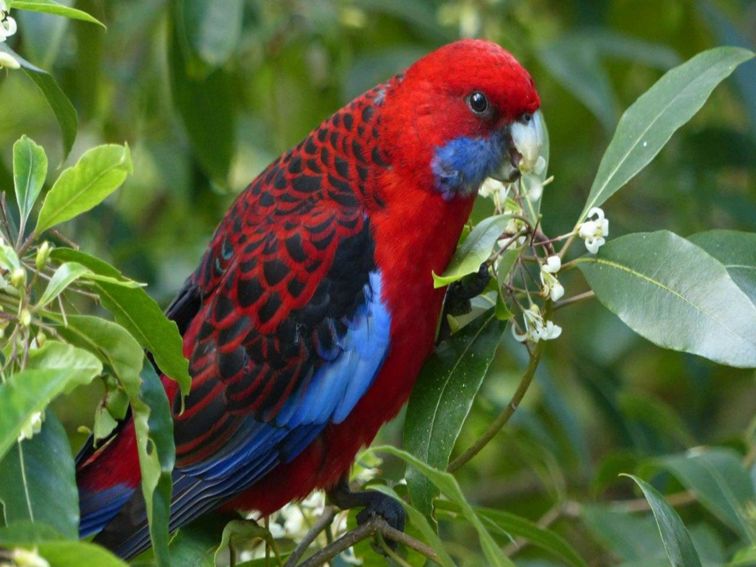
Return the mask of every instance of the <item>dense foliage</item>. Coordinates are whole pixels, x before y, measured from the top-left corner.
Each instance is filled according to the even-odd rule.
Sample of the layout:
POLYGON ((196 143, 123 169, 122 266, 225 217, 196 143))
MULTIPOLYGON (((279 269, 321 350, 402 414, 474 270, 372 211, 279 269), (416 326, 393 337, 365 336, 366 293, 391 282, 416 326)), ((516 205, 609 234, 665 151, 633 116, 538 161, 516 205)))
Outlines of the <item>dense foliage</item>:
POLYGON ((134 565, 295 564, 318 551, 334 565, 424 564, 428 556, 440 565, 748 565, 756 562, 755 466, 756 266, 754 163, 756 140, 756 70, 746 31, 756 14, 748 2, 491 0, 400 2, 392 0, 251 1, 234 0, 12 1, 0 24, 0 187, 3 191, 0 256, 0 505, 0 565, 123 565, 95 544, 77 542, 78 508, 72 455, 90 432, 103 439, 130 408, 136 419, 143 484, 155 547, 134 565), (389 548, 385 529, 340 554, 329 541, 355 528, 354 514, 335 511, 317 494, 260 523, 208 517, 169 537, 165 520, 174 450, 167 401, 145 352, 186 391, 188 378, 177 329, 160 311, 193 268, 228 203, 264 166, 342 104, 433 48, 461 36, 483 36, 510 48, 537 80, 550 137, 545 160, 525 160, 522 179, 510 186, 487 182, 457 254, 446 273, 433 275, 438 287, 466 280, 485 262, 493 277, 468 314, 446 321, 453 332, 428 362, 406 411, 379 435, 383 445, 364 452, 354 470, 354 480, 403 499, 410 524, 402 545, 389 548), (314 522, 326 531, 294 553, 314 522))

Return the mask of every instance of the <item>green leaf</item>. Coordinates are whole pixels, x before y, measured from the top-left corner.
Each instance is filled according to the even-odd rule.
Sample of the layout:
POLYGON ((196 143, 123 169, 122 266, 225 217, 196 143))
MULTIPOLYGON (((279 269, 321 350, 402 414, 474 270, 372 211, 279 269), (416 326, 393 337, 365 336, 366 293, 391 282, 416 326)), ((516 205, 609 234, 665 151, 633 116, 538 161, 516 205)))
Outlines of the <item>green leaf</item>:
POLYGON ((742 464, 737 454, 730 450, 719 448, 691 451, 686 454, 662 457, 654 460, 653 463, 671 472, 687 488, 691 490, 699 501, 715 515, 739 534, 745 542, 756 543, 756 534, 753 526, 749 521, 747 508, 754 505, 754 489, 748 472, 742 464))
POLYGON ((460 512, 475 529, 478 535, 483 553, 487 560, 487 564, 493 567, 514 567, 514 563, 503 554, 494 540, 464 496, 456 479, 449 473, 433 468, 410 454, 391 446, 384 445, 370 448, 367 452, 386 452, 399 458, 425 476, 438 488, 440 492, 460 507, 460 512))
POLYGON ((202 0, 188 0, 178 4, 176 9, 182 11, 183 17, 178 20, 185 27, 180 32, 190 43, 193 51, 206 63, 214 67, 222 65, 232 56, 238 45, 241 37, 243 18, 243 5, 242 0, 216 0, 209 2, 202 0))
POLYGON ((0 499, 4 506, 6 524, 22 521, 41 522, 54 528, 63 536, 74 539, 78 538, 79 509, 78 504, 78 493, 75 478, 75 468, 66 432, 54 414, 48 411, 40 432, 30 439, 15 444, 0 462, 0 499))
POLYGON ((0 546, 26 545, 33 544, 49 540, 62 539, 62 535, 57 530, 52 527, 40 522, 33 523, 28 521, 19 521, 0 528, 0 546))
POLYGON ((126 563, 102 547, 88 542, 68 541, 49 541, 35 545, 38 554, 46 559, 52 567, 80 567, 84 565, 100 567, 127 567, 126 563))
POLYGON ((12 55, 19 63, 23 71, 37 86, 55 115, 60 128, 63 140, 63 158, 67 157, 70 152, 76 137, 78 125, 78 118, 74 106, 52 76, 44 70, 34 65, 16 53, 4 43, 0 43, 0 50, 12 55))
POLYGON ((740 367, 756 367, 756 307, 731 279, 724 266, 697 246, 667 230, 651 233, 638 233, 624 236, 611 241, 601 248, 598 256, 578 258, 578 266, 601 302, 637 333, 662 347, 698 354, 720 363, 740 367))
POLYGON ((95 207, 120 186, 133 170, 130 152, 128 146, 109 144, 93 148, 84 153, 75 165, 63 171, 46 196, 41 209, 35 231, 38 234, 56 225, 69 220, 95 207))
POLYGON ((74 262, 66 262, 57 268, 38 302, 37 307, 44 307, 60 295, 67 287, 87 273, 91 273, 89 269, 82 265, 74 262))
MULTIPOLYGON (((566 563, 575 567, 586 567, 586 563, 574 548, 564 539, 554 532, 540 527, 533 522, 520 516, 499 510, 487 508, 476 507, 475 511, 484 523, 491 531, 500 533, 508 537, 517 536, 525 539, 532 544, 552 554, 566 563)), ((443 500, 436 500, 436 507, 440 510, 449 510, 456 513, 462 511, 455 503, 443 500)))
POLYGON ((0 384, 0 457, 1 459, 16 441, 23 427, 36 412, 42 412, 51 401, 60 394, 76 386, 89 382, 102 371, 102 364, 90 353, 55 341, 48 341, 38 356, 30 358, 30 368, 10 376, 4 383, 0 384))
POLYGON ((665 501, 663 496, 649 484, 636 476, 625 474, 638 484, 650 506, 657 524, 665 549, 668 559, 673 567, 696 567, 701 565, 699 557, 688 532, 676 511, 665 501))
POLYGON ((215 567, 214 554, 221 540, 225 525, 228 523, 228 516, 218 513, 203 516, 187 525, 180 528, 170 543, 169 550, 173 564, 178 566, 185 565, 190 565, 198 567, 215 567))
POLYGON ((466 276, 479 270, 482 263, 488 259, 492 252, 496 242, 502 234, 511 218, 508 213, 487 218, 478 224, 470 233, 464 241, 457 249, 447 268, 442 275, 433 274, 435 288, 443 287, 466 276))
POLYGON ((752 303, 756 303, 756 233, 731 230, 717 229, 694 234, 686 239, 700 247, 723 264, 733 280, 750 299, 752 303))
POLYGON ((99 25, 105 28, 104 24, 89 14, 81 10, 69 7, 58 3, 53 0, 12 0, 8 2, 9 8, 13 9, 24 10, 62 16, 72 19, 79 20, 99 25))
POLYGON ((631 565, 666 565, 666 556, 663 545, 658 536, 658 530, 651 516, 632 514, 618 506, 594 505, 587 504, 580 507, 581 519, 593 536, 607 549, 614 555, 631 565), (632 533, 632 537, 627 536, 632 533))
POLYGON ((114 374, 124 387, 135 391, 139 388, 140 380, 140 374, 144 360, 144 354, 140 345, 126 329, 117 324, 98 317, 82 315, 68 315, 67 320, 67 326, 61 326, 57 329, 61 336, 71 343, 94 353, 111 368, 114 374))
MULTIPOLYGON (((404 447, 417 458, 438 469, 445 469, 456 440, 472 406, 473 401, 492 362, 505 326, 490 312, 442 342, 426 362, 412 393, 407 410, 404 429, 404 447)), ((432 510, 432 500, 437 492, 427 478, 411 468, 406 475, 412 503, 429 518, 432 510)))
MULTIPOLYGON (((140 288, 129 288, 102 281, 96 282, 102 305, 112 313, 116 321, 130 332, 140 345, 151 353, 161 371, 179 383, 183 396, 188 393, 191 383, 191 379, 188 372, 188 363, 183 354, 183 342, 175 323, 167 319, 157 303, 140 288)), ((118 279, 123 278, 122 274, 115 268, 103 261, 79 251, 68 248, 55 248, 50 257, 62 262, 71 261, 81 263, 97 274, 118 279)))
POLYGON ((386 494, 401 503, 406 512, 411 524, 421 533, 425 540, 434 550, 438 554, 441 567, 453 567, 456 565, 445 549, 442 541, 424 514, 401 498, 394 490, 387 486, 383 485, 372 485, 370 489, 386 494))
POLYGON ((169 55, 170 83, 175 106, 178 110, 194 151, 194 155, 206 173, 213 181, 221 186, 226 186, 231 162, 235 147, 234 89, 230 75, 225 69, 217 68, 208 73, 203 69, 197 69, 196 61, 192 60, 186 28, 183 19, 182 2, 173 2, 173 22, 169 36, 169 55))
POLYGON ((48 162, 44 149, 25 135, 14 143, 13 150, 13 169, 16 198, 19 208, 21 221, 24 225, 43 187, 47 173, 48 162))
POLYGON ((0 244, 0 267, 12 272, 12 271, 21 267, 20 261, 14 248, 4 244, 0 244))
POLYGON ((752 545, 747 548, 742 549, 737 552, 727 567, 752 567, 756 562, 756 545, 752 545))
POLYGON ((152 546, 159 567, 170 567, 170 560, 168 550, 169 536, 168 523, 170 515, 170 508, 172 485, 172 472, 175 462, 175 449, 173 435, 173 421, 168 400, 163 385, 150 364, 144 366, 141 376, 143 382, 138 392, 130 383, 126 388, 131 400, 136 434, 141 476, 142 492, 145 500, 152 546))
POLYGON ((731 47, 719 47, 703 52, 668 72, 626 110, 620 120, 614 135, 602 159, 580 219, 594 206, 599 206, 624 185, 651 161, 668 141, 676 130, 688 121, 703 105, 715 87, 732 73, 738 65, 753 57, 753 53, 746 49, 731 47))

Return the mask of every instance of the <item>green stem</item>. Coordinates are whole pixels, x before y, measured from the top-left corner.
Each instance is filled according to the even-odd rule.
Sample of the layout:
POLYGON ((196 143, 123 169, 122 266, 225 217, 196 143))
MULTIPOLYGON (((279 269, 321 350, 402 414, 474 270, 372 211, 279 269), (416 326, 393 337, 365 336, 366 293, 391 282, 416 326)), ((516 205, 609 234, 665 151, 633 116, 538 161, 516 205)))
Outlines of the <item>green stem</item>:
MULTIPOLYGON (((506 424, 510 419, 518 407, 531 384, 540 360, 543 348, 543 341, 539 341, 531 353, 529 363, 521 379, 517 389, 509 403, 490 425, 484 434, 471 446, 449 464, 447 471, 452 473, 460 468, 478 454, 496 435, 506 424)), ((547 316, 549 312, 548 307, 545 315, 547 316)))

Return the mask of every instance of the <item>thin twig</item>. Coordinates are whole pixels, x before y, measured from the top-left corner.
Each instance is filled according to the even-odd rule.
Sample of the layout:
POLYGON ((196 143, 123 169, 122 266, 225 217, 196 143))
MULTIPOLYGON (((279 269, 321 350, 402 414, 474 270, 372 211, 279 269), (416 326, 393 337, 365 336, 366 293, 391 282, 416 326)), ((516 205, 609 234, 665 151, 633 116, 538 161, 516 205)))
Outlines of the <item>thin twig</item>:
POLYGON ((402 544, 416 551, 431 560, 438 563, 440 559, 434 550, 425 544, 392 527, 381 516, 376 516, 344 535, 300 564, 299 567, 317 567, 322 565, 332 558, 361 541, 377 534, 381 534, 385 538, 402 544))
POLYGON ((310 544, 316 539, 318 535, 330 525, 336 514, 336 510, 333 506, 329 506, 324 509, 323 513, 304 537, 299 543, 284 565, 284 567, 294 567, 299 560, 306 551, 310 544))
POLYGON ((476 442, 459 456, 451 462, 447 468, 448 472, 454 472, 469 461, 481 451, 506 424, 515 412, 532 382, 534 375, 539 363, 543 347, 543 341, 539 341, 535 346, 530 357, 529 363, 521 379, 517 389, 509 403, 476 442))
POLYGON ((554 306, 553 310, 557 310, 563 307, 595 297, 595 292, 591 290, 587 291, 558 302, 554 306))

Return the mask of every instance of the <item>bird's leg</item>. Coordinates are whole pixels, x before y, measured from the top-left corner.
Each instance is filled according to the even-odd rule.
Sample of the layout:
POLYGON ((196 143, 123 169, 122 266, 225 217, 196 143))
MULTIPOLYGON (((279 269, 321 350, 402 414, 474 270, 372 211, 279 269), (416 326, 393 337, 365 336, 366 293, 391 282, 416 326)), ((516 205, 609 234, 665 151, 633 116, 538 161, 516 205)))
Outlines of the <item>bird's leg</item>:
POLYGON ((375 516, 380 516, 392 527, 400 531, 404 531, 405 521, 405 513, 401 504, 392 497, 376 491, 352 491, 349 486, 347 476, 343 476, 339 481, 328 493, 329 500, 341 509, 349 509, 357 507, 363 507, 362 511, 357 514, 357 521, 360 525, 365 523, 375 516))
POLYGON ((491 277, 488 265, 484 263, 477 272, 451 284, 448 289, 445 298, 438 339, 439 342, 449 337, 451 333, 448 323, 447 315, 462 315, 470 312, 471 308, 470 300, 483 292, 491 277))

